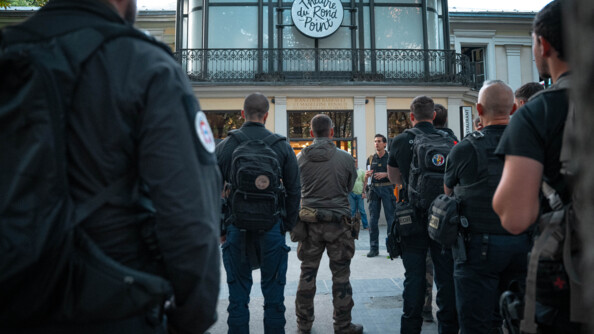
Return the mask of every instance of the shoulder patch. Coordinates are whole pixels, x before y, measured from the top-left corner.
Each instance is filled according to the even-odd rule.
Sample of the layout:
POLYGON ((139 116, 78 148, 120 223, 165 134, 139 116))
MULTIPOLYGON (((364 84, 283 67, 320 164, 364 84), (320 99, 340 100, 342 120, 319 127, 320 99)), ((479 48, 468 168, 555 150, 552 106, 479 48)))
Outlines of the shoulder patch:
POLYGON ((209 153, 214 153, 216 148, 214 137, 205 114, 204 112, 199 110, 196 114, 195 119, 195 126, 198 138, 199 138, 200 142, 209 153))

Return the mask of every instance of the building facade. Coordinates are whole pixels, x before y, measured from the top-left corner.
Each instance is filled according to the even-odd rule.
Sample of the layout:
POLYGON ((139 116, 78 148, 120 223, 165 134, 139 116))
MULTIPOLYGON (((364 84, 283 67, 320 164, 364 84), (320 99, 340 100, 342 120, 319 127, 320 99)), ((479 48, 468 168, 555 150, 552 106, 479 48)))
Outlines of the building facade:
MULTIPOLYGON (((296 0, 292 2, 276 0, 180 0, 176 11, 140 11, 137 26, 169 45, 192 82, 194 91, 206 113, 216 138, 223 139, 229 130, 240 127, 243 121, 240 114, 245 96, 258 91, 269 97, 271 107, 266 128, 288 137, 296 153, 311 143, 309 121, 316 113, 326 113, 334 120, 336 144, 358 158, 359 167, 364 168, 366 157, 374 152, 373 138, 377 132, 391 138, 411 126, 408 114, 410 103, 415 96, 428 95, 449 110, 448 126, 460 137, 467 131, 474 116, 478 89, 483 80, 500 79, 509 83, 514 89, 527 82, 539 80, 531 55, 530 26, 534 13, 448 12, 447 0, 296 0)), ((31 15, 33 10, 0 10, 0 26, 15 23, 31 15)))

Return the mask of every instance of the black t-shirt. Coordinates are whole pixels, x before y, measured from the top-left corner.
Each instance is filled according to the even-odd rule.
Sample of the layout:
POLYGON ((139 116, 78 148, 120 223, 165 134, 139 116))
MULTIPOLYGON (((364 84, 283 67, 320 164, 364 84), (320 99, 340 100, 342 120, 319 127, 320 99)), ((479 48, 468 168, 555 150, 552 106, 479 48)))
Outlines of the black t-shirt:
MULTIPOLYGON (((375 172, 373 173, 386 173, 388 164, 389 153, 385 151, 385 154, 380 158, 378 154, 376 153, 374 154, 370 164, 368 159, 367 158, 366 166, 372 166, 369 168, 375 172)), ((377 180, 372 178, 372 183, 381 183, 390 182, 388 177, 377 180)))
MULTIPOLYGON (((466 139, 454 146, 447 158, 446 163, 446 171, 444 177, 444 182, 447 187, 453 189, 456 184, 469 185, 476 182, 479 176, 478 163, 478 157, 476 151, 468 139, 466 139)), ((496 134, 500 134, 504 132, 506 125, 492 125, 484 128, 483 131, 486 134, 491 133, 496 134)))
POLYGON ((560 156, 564 126, 568 111, 568 99, 567 92, 563 90, 547 90, 536 96, 515 113, 498 146, 495 153, 499 155, 512 155, 525 157, 536 160, 544 166, 543 179, 556 189, 565 202, 569 199, 570 195, 564 179, 560 172, 561 167, 560 156))
MULTIPOLYGON (((391 144, 389 152, 388 165, 395 168, 399 168, 402 175, 402 180, 404 184, 408 183, 409 171, 413 153, 412 150, 412 146, 414 138, 413 134, 408 132, 404 132, 395 137, 391 144)), ((426 133, 436 133, 436 130, 430 122, 419 122, 414 126, 426 133)))

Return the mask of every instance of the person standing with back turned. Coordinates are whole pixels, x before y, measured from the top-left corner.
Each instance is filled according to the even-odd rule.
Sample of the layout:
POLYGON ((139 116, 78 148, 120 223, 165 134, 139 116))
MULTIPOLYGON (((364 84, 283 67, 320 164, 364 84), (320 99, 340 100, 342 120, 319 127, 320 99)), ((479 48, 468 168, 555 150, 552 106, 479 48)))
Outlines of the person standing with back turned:
POLYGON ((511 88, 502 81, 486 81, 479 92, 477 109, 482 122, 485 126, 481 131, 475 131, 454 147, 446 162, 446 172, 444 180, 445 193, 449 196, 452 192, 460 201, 460 215, 466 217, 468 221, 466 248, 467 258, 464 262, 456 257, 454 275, 459 322, 462 334, 498 333, 503 325, 499 310, 499 298, 503 291, 514 281, 523 286, 526 278, 527 262, 527 255, 532 244, 528 232, 515 236, 504 230, 498 217, 491 205, 493 195, 501 177, 504 162, 493 153, 516 106, 511 88))
POLYGON ((354 185, 357 175, 354 160, 350 154, 337 148, 332 139, 334 132, 331 119, 327 115, 319 114, 312 118, 310 134, 314 139, 313 144, 302 150, 298 157, 302 189, 302 206, 299 219, 306 222, 308 232, 306 237, 298 243, 297 255, 301 262, 301 273, 295 301, 298 329, 301 334, 310 333, 314 320, 314 300, 316 288, 316 278, 322 256, 326 249, 329 258, 332 275, 332 291, 334 311, 334 332, 342 334, 359 334, 363 332, 363 326, 351 322, 351 311, 354 305, 350 280, 350 263, 355 251, 354 235, 350 221, 350 211, 348 196, 354 185))
MULTIPOLYGON (((136 15, 136 0, 51 0, 29 19, 13 28, 8 27, 2 31, 2 48, 29 41, 38 50, 47 50, 47 44, 58 46, 64 37, 89 32, 88 36, 72 42, 80 44, 69 53, 71 65, 88 51, 87 39, 100 38, 102 31, 117 31, 88 56, 77 74, 76 83, 58 79, 52 86, 60 93, 74 84, 73 93, 61 97, 65 104, 65 159, 69 196, 76 208, 83 207, 112 186, 127 178, 129 182, 77 226, 106 255, 124 266, 163 277, 171 282, 176 302, 153 312, 138 312, 130 317, 85 323, 79 319, 54 323, 26 323, 19 326, 39 326, 37 333, 203 333, 215 322, 220 276, 220 265, 218 245, 220 208, 219 197, 220 176, 216 164, 212 133, 184 72, 166 47, 147 37, 139 38, 143 33, 131 27, 136 15), (150 245, 144 235, 145 228, 152 236, 150 245)), ((135 296, 114 295, 110 304, 116 310, 123 299, 135 296)), ((75 277, 78 283, 97 274, 90 271, 75 277)), ((41 277, 32 277, 31 289, 41 282, 41 277)), ((48 177, 53 166, 43 166, 48 177)), ((55 291, 58 300, 67 292, 55 291)), ((113 291, 93 291, 97 294, 108 294, 113 291)), ((70 312, 89 305, 76 305, 70 312)), ((92 299, 81 304, 93 304, 92 299)), ((57 306, 47 311, 55 312, 57 306)), ((19 333, 29 332, 23 328, 19 333)), ((32 304, 36 300, 25 300, 32 304)))
POLYGON ((268 116, 269 104, 268 99, 260 93, 253 93, 246 97, 241 115, 246 121, 240 129, 230 132, 228 137, 217 145, 216 153, 224 181, 232 184, 228 199, 234 219, 226 228, 225 234, 222 238, 223 261, 227 275, 227 282, 229 289, 228 324, 230 333, 249 333, 249 297, 252 284, 252 269, 259 267, 261 272, 261 286, 265 301, 264 310, 264 331, 268 334, 284 333, 285 319, 284 292, 289 248, 285 241, 285 233, 293 228, 296 221, 300 198, 299 172, 294 152, 284 137, 274 134, 266 129, 264 125, 268 116), (274 194, 270 205, 263 193, 271 187, 278 186, 276 177, 280 177, 280 186, 284 188, 284 192, 274 194), (269 208, 279 213, 286 209, 286 214, 279 214, 269 217, 261 216, 269 208), (274 165, 280 168, 268 175, 263 172, 274 165), (270 152, 274 161, 263 159, 260 155, 270 152), (253 164, 263 163, 256 166, 255 175, 248 175, 253 164), (257 152, 251 152, 246 156, 241 156, 250 148, 256 148, 257 152), (245 165, 236 165, 242 161, 246 161, 245 165), (262 225, 265 220, 269 222, 268 226, 262 225), (244 190, 244 186, 256 188, 244 190))
MULTIPOLYGON (((453 140, 445 133, 435 129, 432 123, 435 117, 434 102, 429 96, 419 96, 412 100, 410 117, 414 127, 395 137, 391 145, 388 166, 388 174, 391 181, 398 185, 403 183, 407 196, 406 201, 411 204, 416 216, 416 221, 407 225, 412 228, 406 235, 401 231, 404 224, 400 224, 402 259, 405 270, 405 276, 403 298, 403 313, 401 321, 401 334, 420 334, 423 321, 422 313, 425 300, 426 284, 426 254, 430 250, 434 268, 434 278, 437 289, 436 297, 438 328, 440 334, 451 334, 458 333, 458 326, 453 276, 453 260, 451 251, 442 249, 441 245, 429 238, 427 227, 428 214, 426 209, 422 209, 416 206, 426 195, 421 196, 414 201, 411 197, 411 188, 413 159, 415 143, 422 136, 440 137, 438 143, 453 146, 453 140), (415 131, 416 135, 409 130, 415 131)), ((435 155, 431 162, 436 166, 445 166, 444 154, 435 155)), ((424 189, 438 194, 443 192, 443 174, 439 179, 439 185, 434 185, 435 178, 431 185, 441 187, 438 189, 424 189)), ((430 203, 437 195, 432 198, 427 198, 423 201, 430 203)))
MULTIPOLYGON (((551 79, 554 85, 535 95, 515 113, 498 146, 495 153, 505 157, 502 177, 493 199, 493 208, 500 218, 502 226, 512 234, 522 234, 538 220, 539 216, 555 211, 550 202, 540 196, 541 187, 556 193, 563 204, 569 203, 573 196, 570 175, 564 172, 569 157, 563 156, 562 147, 564 140, 566 126, 569 110, 570 69, 564 48, 563 33, 563 0, 555 0, 544 7, 534 18, 532 38, 535 63, 541 77, 551 79)), ((535 286, 535 315, 529 319, 524 317, 522 325, 535 321, 538 333, 580 333, 590 315, 586 314, 578 307, 570 309, 570 305, 583 296, 574 296, 562 261, 552 260, 539 262, 535 286)), ((529 268, 526 291, 530 285, 530 267, 529 268)), ((576 255, 582 253, 580 249, 574 251, 576 255)), ((523 331, 535 329, 522 328, 523 331)), ((535 246, 540 242, 536 239, 535 246)))

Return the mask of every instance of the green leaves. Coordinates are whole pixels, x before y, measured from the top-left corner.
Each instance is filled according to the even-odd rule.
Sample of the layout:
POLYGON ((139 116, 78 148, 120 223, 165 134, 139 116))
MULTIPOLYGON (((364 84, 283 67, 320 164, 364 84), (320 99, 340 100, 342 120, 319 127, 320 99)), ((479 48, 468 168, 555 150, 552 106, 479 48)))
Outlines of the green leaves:
POLYGON ((0 0, 0 7, 7 8, 12 6, 13 7, 40 7, 46 4, 48 0, 0 0))

